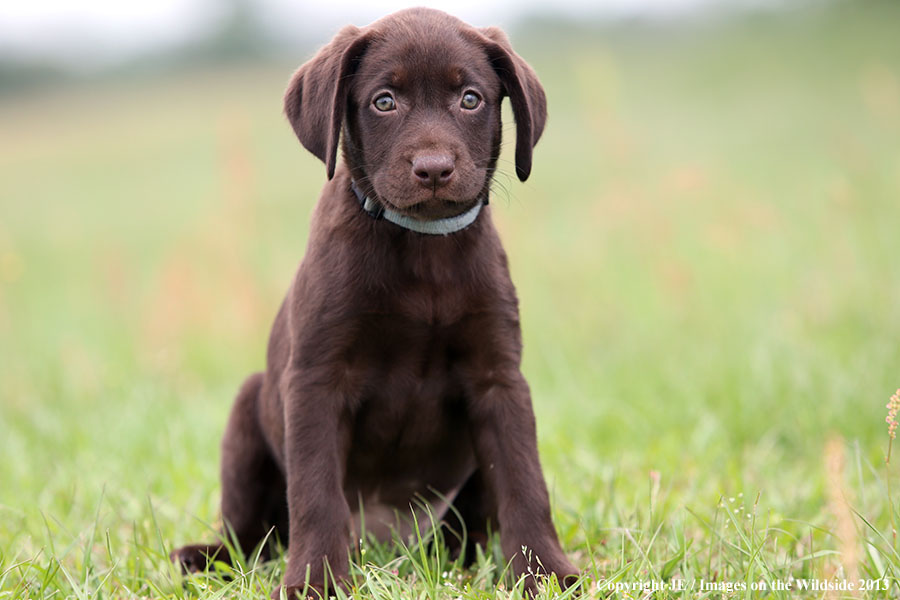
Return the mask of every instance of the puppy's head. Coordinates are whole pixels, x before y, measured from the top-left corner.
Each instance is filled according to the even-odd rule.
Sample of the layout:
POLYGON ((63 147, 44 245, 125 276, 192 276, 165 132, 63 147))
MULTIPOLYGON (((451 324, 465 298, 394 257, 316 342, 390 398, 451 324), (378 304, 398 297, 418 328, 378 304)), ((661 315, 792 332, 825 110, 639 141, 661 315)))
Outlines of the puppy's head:
POLYGON ((497 28, 476 29, 438 10, 412 9, 390 15, 364 28, 347 27, 294 74, 285 96, 285 112, 301 143, 326 164, 329 179, 334 175, 337 149, 342 129, 344 155, 355 181, 365 193, 397 211, 421 218, 439 218, 457 214, 479 201, 487 192, 501 146, 501 99, 509 96, 516 122, 516 173, 523 182, 530 174, 533 148, 541 134, 547 116, 545 95, 532 69, 511 48, 506 36, 497 28))

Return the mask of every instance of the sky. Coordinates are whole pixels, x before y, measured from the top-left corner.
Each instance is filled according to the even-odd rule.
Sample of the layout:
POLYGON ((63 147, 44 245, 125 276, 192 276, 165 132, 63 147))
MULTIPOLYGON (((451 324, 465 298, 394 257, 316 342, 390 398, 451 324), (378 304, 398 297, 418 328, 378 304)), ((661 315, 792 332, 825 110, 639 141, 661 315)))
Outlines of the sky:
MULTIPOLYGON (((178 43, 214 28, 224 9, 221 0, 8 0, 0 3, 0 56, 9 55, 68 60, 100 60, 104 57, 124 57, 148 50, 178 43)), ((400 0, 381 0, 377 2, 357 0, 252 0, 260 7, 267 22, 289 35, 291 26, 308 33, 322 31, 326 40, 336 28, 345 23, 362 25, 391 12, 408 6, 425 5, 447 11, 475 25, 506 25, 516 17, 529 12, 552 9, 574 16, 592 16, 615 17, 639 15, 667 16, 713 9, 724 5, 747 4, 774 4, 780 0, 534 0, 444 0, 411 2, 400 0)))

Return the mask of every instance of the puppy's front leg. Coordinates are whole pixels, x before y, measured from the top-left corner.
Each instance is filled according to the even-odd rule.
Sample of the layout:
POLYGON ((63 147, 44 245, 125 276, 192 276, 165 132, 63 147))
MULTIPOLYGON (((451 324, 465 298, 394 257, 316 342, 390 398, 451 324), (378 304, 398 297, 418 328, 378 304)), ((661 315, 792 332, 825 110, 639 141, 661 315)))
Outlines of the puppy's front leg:
MULTIPOLYGON (((304 382, 302 377, 294 376, 287 379, 282 387, 285 401, 285 465, 289 514, 289 531, 288 560, 284 582, 287 598, 293 598, 296 592, 302 592, 308 576, 308 584, 321 595, 327 586, 332 591, 335 584, 344 585, 349 573, 348 554, 350 522, 350 511, 342 489, 344 469, 343 459, 349 428, 341 419, 342 406, 339 395, 325 386, 304 382)), ((281 591, 277 588, 272 598, 277 598, 281 591)))
MULTIPOLYGON (((473 420, 475 449, 480 467, 496 504, 502 546, 506 559, 511 559, 515 574, 549 575, 554 572, 564 588, 579 574, 562 550, 551 517, 549 498, 538 455, 535 422, 528 385, 517 368, 512 372, 503 374, 481 389, 472 403, 471 416, 473 420)), ((529 576, 525 584, 533 593, 536 583, 535 576, 529 576)))

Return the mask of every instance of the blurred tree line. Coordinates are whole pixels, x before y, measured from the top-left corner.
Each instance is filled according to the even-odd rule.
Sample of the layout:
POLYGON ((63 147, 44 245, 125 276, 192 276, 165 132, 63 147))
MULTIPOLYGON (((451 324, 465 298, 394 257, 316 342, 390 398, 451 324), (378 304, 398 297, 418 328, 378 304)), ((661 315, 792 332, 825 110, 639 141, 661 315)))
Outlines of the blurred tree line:
POLYGON ((62 82, 106 77, 139 76, 173 70, 187 70, 202 66, 243 62, 257 62, 276 58, 292 51, 307 49, 314 42, 305 39, 285 41, 282 36, 274 35, 262 17, 259 5, 253 0, 223 0, 224 12, 208 33, 200 34, 186 42, 165 48, 147 52, 121 63, 87 72, 77 72, 61 63, 46 59, 23 58, 0 55, 0 95, 62 82))
MULTIPOLYGON (((652 47, 671 43, 675 39, 693 38, 700 32, 716 29, 724 36, 753 34, 759 28, 795 27, 798 22, 816 22, 853 27, 855 23, 863 26, 883 18, 900 25, 900 2, 896 0, 799 0, 782 4, 742 2, 712 3, 695 12, 668 18, 639 17, 607 19, 600 16, 576 16, 548 8, 525 14, 507 29, 520 48, 527 46, 534 52, 554 52, 585 40, 598 41, 619 47, 652 47)), ((61 61, 0 55, 0 97, 22 91, 69 82, 90 82, 105 78, 145 77, 152 74, 226 64, 278 61, 293 63, 312 52, 323 40, 310 23, 299 23, 287 33, 267 23, 260 4, 255 0, 221 0, 222 12, 209 17, 211 26, 185 42, 146 52, 121 62, 91 70, 77 70, 61 61)), ((865 35, 865 32, 843 32, 849 35, 865 35)))

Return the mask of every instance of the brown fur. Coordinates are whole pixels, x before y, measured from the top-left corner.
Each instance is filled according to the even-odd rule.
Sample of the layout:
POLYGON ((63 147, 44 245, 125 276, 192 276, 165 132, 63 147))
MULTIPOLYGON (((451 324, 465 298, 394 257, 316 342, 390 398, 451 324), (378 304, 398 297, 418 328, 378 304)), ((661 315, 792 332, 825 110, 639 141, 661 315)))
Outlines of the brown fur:
MULTIPOLYGON (((285 113, 303 145, 325 163, 329 178, 313 215, 307 252, 272 327, 265 372, 251 375, 237 397, 222 445, 222 513, 244 550, 257 545, 272 527, 288 545, 289 561, 283 583, 289 592, 302 589, 309 568, 309 581, 320 592, 332 574, 339 585, 346 583, 350 542, 359 536, 361 505, 367 530, 381 537, 411 533, 411 505, 423 523, 422 500, 453 529, 460 529, 444 501, 452 501, 464 518, 470 539, 484 540, 489 523, 500 530, 502 548, 517 573, 556 574, 567 584, 577 573, 559 546, 537 450, 535 424, 528 386, 520 371, 521 345, 517 300, 504 253, 487 206, 469 228, 446 236, 417 234, 364 213, 351 189, 351 177, 363 192, 397 211, 421 219, 441 218, 468 210, 488 193, 501 145, 501 98, 510 97, 516 122, 516 173, 524 181, 530 173, 532 152, 546 121, 545 95, 533 71, 512 49, 500 29, 475 29, 439 11, 416 9, 399 12, 363 28, 347 27, 294 74, 285 97, 285 113), (391 93, 396 109, 382 113, 372 103, 383 93, 391 93), (469 91, 481 99, 476 108, 462 107, 461 98, 469 91), (345 166, 335 166, 341 138, 345 166)), ((211 553, 227 560, 220 545, 184 547, 172 554, 187 570, 202 569, 211 553)))

